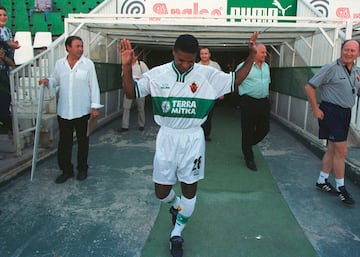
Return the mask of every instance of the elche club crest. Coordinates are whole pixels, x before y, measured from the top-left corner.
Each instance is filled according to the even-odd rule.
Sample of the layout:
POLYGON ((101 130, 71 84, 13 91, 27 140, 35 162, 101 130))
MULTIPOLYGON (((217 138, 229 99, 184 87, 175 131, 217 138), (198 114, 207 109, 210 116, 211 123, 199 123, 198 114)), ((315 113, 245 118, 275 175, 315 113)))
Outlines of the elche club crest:
POLYGON ((189 87, 191 88, 189 89, 193 92, 191 93, 195 93, 197 91, 198 87, 197 83, 196 82, 192 82, 189 87))

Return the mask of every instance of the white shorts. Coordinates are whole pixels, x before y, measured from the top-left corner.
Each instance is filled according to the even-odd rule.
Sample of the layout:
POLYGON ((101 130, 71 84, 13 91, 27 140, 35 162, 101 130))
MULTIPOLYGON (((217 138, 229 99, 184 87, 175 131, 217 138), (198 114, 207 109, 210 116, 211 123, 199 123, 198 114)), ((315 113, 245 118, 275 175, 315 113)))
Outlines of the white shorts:
POLYGON ((156 150, 154 160, 153 181, 156 183, 166 185, 172 185, 176 184, 177 180, 188 184, 192 184, 204 178, 205 150, 205 145, 204 134, 202 128, 178 129, 173 129, 165 127, 161 127, 157 136, 156 143, 156 150))

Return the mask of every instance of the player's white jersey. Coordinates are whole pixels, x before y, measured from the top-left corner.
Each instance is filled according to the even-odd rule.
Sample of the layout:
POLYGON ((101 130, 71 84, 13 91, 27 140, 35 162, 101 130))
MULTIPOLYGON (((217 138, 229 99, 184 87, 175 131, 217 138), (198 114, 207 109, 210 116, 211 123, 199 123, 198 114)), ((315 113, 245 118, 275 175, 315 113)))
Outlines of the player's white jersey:
POLYGON ((154 118, 158 125, 179 129, 183 129, 200 126, 205 120, 209 111, 215 103, 214 100, 226 94, 234 91, 234 85, 235 73, 228 74, 210 67, 196 64, 186 72, 182 74, 176 69, 174 61, 166 64, 156 67, 145 73, 135 84, 136 98, 143 97, 150 94, 152 98, 154 118))

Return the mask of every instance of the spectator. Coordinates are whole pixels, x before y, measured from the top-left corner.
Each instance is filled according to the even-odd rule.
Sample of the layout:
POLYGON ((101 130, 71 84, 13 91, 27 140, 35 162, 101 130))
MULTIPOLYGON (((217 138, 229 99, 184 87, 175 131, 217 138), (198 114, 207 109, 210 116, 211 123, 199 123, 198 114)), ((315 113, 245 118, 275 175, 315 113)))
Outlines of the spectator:
POLYGON ((96 118, 99 114, 98 109, 102 107, 100 103, 100 92, 94 64, 91 60, 83 56, 83 42, 81 38, 76 36, 69 36, 65 42, 65 47, 68 54, 66 57, 60 59, 56 62, 53 74, 48 78, 40 80, 39 84, 52 87, 59 86, 59 96, 57 110, 60 136, 58 147, 58 164, 63 173, 56 178, 55 182, 59 184, 74 176, 73 165, 71 161, 73 140, 73 131, 75 130, 78 143, 77 164, 78 173, 77 180, 83 180, 87 178, 88 166, 87 162, 89 146, 89 136, 87 135, 88 127, 88 121, 90 117, 96 118))
POLYGON ((34 12, 39 13, 44 13, 46 23, 48 19, 48 15, 52 10, 52 0, 35 0, 34 3, 34 8, 30 9, 29 12, 30 19, 31 19, 34 12))
POLYGON ((9 73, 11 68, 15 67, 14 58, 14 49, 20 48, 18 42, 13 41, 11 31, 5 26, 8 20, 7 12, 6 7, 0 6, 0 122, 2 123, 2 127, 1 132, 8 133, 12 131, 12 122, 10 110, 11 98, 10 90, 9 73))

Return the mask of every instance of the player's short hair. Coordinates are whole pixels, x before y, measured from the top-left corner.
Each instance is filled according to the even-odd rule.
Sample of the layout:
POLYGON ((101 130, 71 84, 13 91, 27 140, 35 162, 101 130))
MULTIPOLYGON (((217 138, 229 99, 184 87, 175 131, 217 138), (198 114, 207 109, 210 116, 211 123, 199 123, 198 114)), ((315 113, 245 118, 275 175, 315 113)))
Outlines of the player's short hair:
POLYGON ((82 39, 80 37, 76 36, 70 36, 66 38, 65 43, 65 47, 67 50, 67 46, 70 47, 71 47, 72 43, 74 40, 78 40, 82 41, 82 39))
POLYGON ((196 53, 199 51, 199 47, 198 40, 193 36, 189 34, 183 34, 185 35, 180 35, 176 40, 174 45, 174 49, 175 51, 179 50, 188 53, 196 53))

